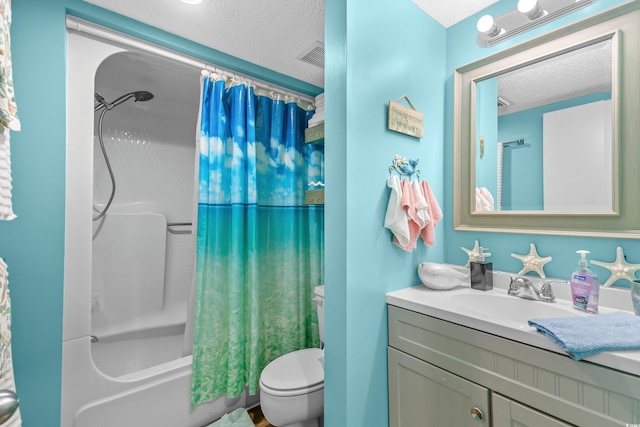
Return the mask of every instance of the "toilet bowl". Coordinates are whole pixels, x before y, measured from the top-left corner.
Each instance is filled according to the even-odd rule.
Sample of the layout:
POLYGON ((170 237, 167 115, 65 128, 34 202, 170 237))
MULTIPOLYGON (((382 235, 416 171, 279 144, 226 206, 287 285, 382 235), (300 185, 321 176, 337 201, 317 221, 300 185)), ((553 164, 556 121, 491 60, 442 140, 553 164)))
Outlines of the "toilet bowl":
MULTIPOLYGON (((266 419, 273 425, 279 427, 322 427, 324 407, 324 383, 323 350, 316 348, 309 348, 288 353, 274 360, 265 367, 260 376, 260 402, 262 411, 266 419)), ((323 339, 324 313, 323 309, 324 287, 319 286, 314 289, 314 300, 317 304, 318 320, 321 342, 323 339)))

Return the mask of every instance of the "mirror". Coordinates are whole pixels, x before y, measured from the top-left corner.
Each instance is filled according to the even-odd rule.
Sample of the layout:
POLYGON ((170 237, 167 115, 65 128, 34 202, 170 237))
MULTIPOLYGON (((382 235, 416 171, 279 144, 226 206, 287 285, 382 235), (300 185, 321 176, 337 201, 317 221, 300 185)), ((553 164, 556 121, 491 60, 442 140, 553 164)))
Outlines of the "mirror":
POLYGON ((476 211, 515 210, 582 212, 613 212, 614 161, 613 157, 612 40, 607 39, 515 69, 507 70, 496 76, 476 82, 476 135, 484 146, 476 151, 476 211))
POLYGON ((454 226, 457 230, 640 238, 640 197, 634 189, 640 174, 635 160, 640 159, 639 136, 640 85, 636 76, 639 65, 638 27, 640 2, 632 2, 531 40, 457 69, 454 78, 454 226))

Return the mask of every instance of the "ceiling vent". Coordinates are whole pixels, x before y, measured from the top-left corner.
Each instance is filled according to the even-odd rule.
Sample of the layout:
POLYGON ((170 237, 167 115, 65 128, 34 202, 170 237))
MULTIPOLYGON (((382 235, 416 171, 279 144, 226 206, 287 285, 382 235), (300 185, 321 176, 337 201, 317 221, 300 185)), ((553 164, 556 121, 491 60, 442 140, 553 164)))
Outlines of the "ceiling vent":
POLYGON ((298 59, 307 63, 311 64, 320 68, 324 68, 324 47, 323 43, 319 41, 316 41, 296 57, 298 59))
POLYGON ((498 96, 497 99, 497 106, 500 107, 508 106, 513 104, 513 102, 512 102, 503 96, 498 96))

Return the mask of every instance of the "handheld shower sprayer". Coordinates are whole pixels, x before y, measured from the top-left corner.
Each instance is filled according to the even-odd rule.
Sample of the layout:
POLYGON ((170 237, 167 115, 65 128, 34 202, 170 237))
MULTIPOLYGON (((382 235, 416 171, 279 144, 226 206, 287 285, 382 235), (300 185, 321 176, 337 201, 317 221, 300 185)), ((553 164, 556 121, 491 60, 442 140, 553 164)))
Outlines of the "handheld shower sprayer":
POLYGON ((154 96, 151 92, 145 91, 135 91, 123 95, 116 99, 110 103, 105 100, 102 96, 95 92, 95 100, 99 103, 94 108, 94 112, 99 110, 103 108, 107 110, 110 110, 116 106, 121 104, 131 98, 135 98, 133 102, 145 102, 150 100, 154 98, 154 96))
POLYGON ((105 108, 109 109, 109 105, 103 97, 97 93, 95 93, 95 99, 98 103, 98 105, 94 107, 94 112, 101 108, 105 108))
POLYGON ((129 99, 134 97, 134 102, 143 102, 148 101, 154 98, 154 96, 151 92, 145 91, 134 91, 121 96, 110 103, 105 100, 102 96, 97 93, 94 96, 98 104, 94 108, 94 112, 101 110, 98 123, 98 137, 100 145, 112 183, 112 188, 110 196, 103 210, 96 216, 92 219, 95 221, 99 219, 105 215, 111 204, 115 195, 116 189, 116 184, 114 175, 104 145, 102 134, 102 129, 103 119, 106 112, 123 103, 129 99))

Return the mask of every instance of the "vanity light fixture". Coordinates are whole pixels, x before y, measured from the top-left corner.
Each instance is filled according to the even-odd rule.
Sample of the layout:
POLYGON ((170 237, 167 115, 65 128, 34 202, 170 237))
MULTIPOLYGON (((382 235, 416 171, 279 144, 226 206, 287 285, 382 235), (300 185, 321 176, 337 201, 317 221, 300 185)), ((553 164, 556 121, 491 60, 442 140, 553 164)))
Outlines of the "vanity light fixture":
POLYGON ((477 42, 482 47, 490 47, 508 39, 523 33, 548 22, 552 21, 593 3, 598 0, 518 0, 517 8, 495 18, 490 15, 485 15, 480 18, 477 23, 477 42))

